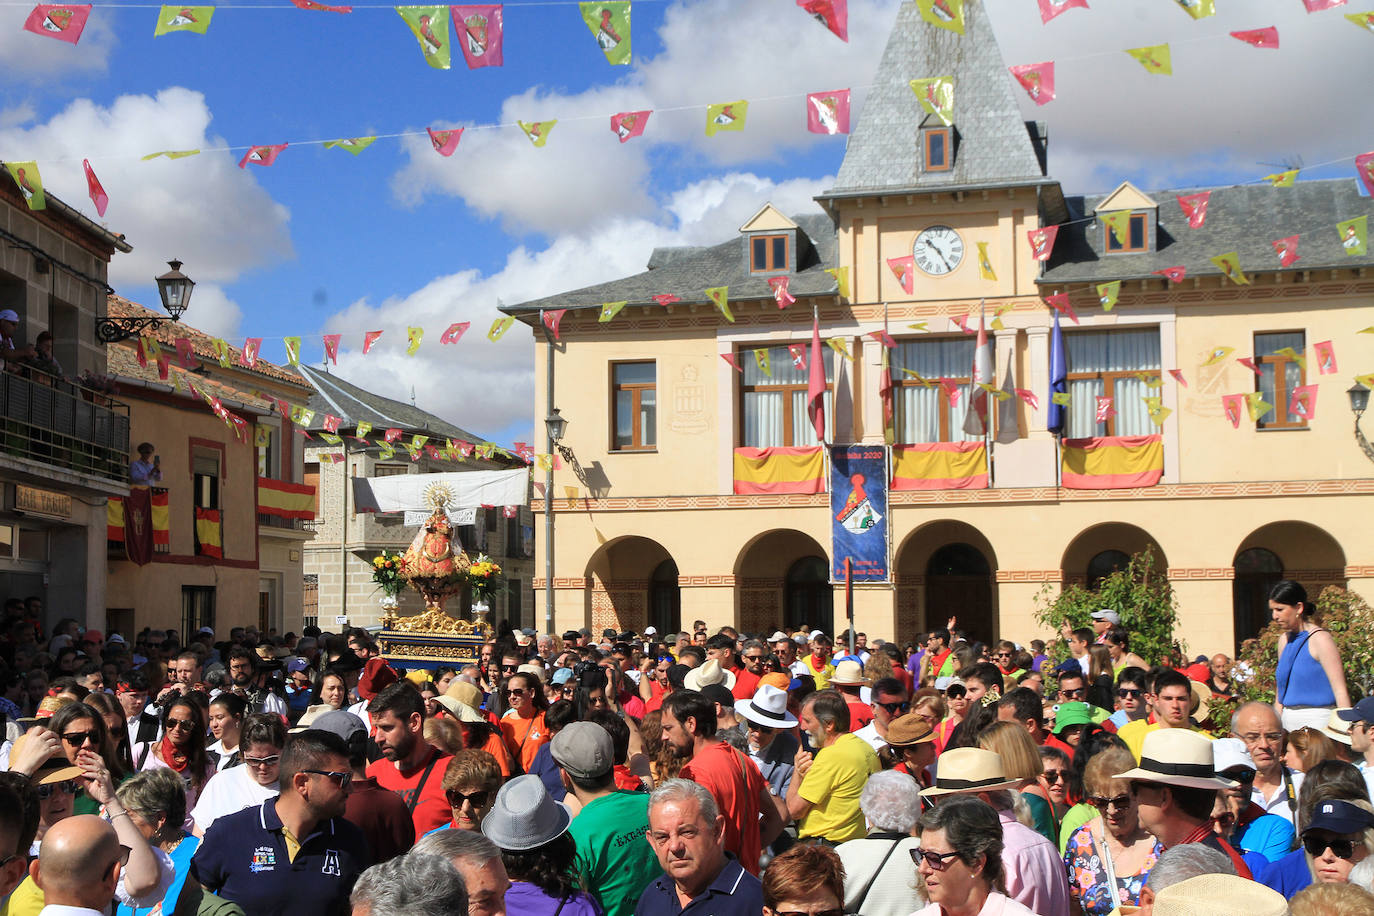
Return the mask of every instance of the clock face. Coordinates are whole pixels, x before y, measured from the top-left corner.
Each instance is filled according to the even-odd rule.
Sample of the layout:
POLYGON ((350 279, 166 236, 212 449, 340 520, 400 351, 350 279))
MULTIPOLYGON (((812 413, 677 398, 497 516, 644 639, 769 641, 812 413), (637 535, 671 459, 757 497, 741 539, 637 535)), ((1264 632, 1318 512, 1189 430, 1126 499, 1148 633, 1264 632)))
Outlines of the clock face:
POLYGON ((916 265, 927 274, 941 276, 950 273, 961 264, 965 251, 964 242, 957 232, 949 227, 941 225, 929 227, 918 234, 913 245, 913 257, 916 265))

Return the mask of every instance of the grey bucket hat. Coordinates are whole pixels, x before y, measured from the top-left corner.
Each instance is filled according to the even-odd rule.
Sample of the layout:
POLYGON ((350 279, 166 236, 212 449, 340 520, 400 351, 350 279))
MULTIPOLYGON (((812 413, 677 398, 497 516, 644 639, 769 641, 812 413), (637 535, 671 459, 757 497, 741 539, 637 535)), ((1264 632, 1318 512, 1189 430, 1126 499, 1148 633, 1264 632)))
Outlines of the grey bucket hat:
POLYGON ((572 818, 566 806, 552 799, 539 776, 529 773, 511 780, 500 789, 490 811, 482 821, 482 833, 503 850, 523 851, 537 848, 557 838, 567 831, 572 818))

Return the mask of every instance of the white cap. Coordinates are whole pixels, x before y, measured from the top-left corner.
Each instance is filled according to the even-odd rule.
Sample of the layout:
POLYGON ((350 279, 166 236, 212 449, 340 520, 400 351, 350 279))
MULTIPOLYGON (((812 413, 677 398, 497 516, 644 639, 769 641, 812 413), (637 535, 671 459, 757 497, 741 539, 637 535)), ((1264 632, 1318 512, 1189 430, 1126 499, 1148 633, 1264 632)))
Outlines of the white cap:
POLYGON ((770 644, 789 640, 789 636, 781 630, 777 630, 767 639, 770 644))
POLYGON ((658 634, 656 628, 652 626, 649 626, 644 629, 643 634, 645 636, 654 636, 658 634))
POLYGON ((818 629, 812 631, 809 635, 809 640, 814 640, 820 637, 826 635, 818 629))
POLYGON ((1093 612, 1090 617, 1095 620, 1104 620, 1109 622, 1114 625, 1120 625, 1121 621, 1118 612, 1109 608, 1104 608, 1093 612))
POLYGON ((1214 770, 1219 774, 1233 767, 1241 766, 1251 769, 1255 769, 1255 764, 1243 741, 1236 738, 1223 738, 1213 741, 1214 770))

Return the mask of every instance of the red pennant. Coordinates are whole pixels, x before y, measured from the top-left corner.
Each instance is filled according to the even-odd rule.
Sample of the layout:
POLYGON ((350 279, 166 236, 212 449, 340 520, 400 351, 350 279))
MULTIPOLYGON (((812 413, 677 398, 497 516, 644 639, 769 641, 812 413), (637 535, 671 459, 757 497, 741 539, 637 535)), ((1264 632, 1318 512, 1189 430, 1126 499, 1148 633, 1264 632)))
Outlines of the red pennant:
POLYGON ((1101 423, 1106 422, 1117 414, 1113 404, 1113 396, 1095 396, 1095 418, 1096 422, 1101 423))
POLYGON ((343 14, 352 13, 353 7, 348 5, 340 6, 333 6, 317 2, 314 0, 291 0, 296 7, 305 10, 322 11, 343 14))
POLYGON ((441 344, 457 344, 469 327, 471 322, 457 322, 450 325, 443 334, 440 339, 441 344))
POLYGON ((1190 228, 1201 228, 1205 222, 1210 194, 1210 190, 1190 195, 1178 196, 1177 200, 1183 212, 1188 219, 1190 228))
POLYGON ((330 414, 326 414, 323 423, 324 430, 332 434, 337 433, 341 423, 341 418, 330 414))
POLYGON ((1235 38, 1258 48, 1279 49, 1279 34, 1277 28, 1271 27, 1249 30, 1233 31, 1229 34, 1235 38))
POLYGON ((949 321, 963 332, 969 334, 975 333, 974 329, 970 328, 969 323, 970 313, 966 313, 952 317, 949 321))
POLYGON ((504 518, 511 519, 518 517, 518 506, 505 506, 503 509, 504 518))
POLYGON ((1017 388, 1013 390, 1019 399, 1033 410, 1038 410, 1039 400, 1037 394, 1027 389, 1017 388))
POLYGON ((108 203, 108 196, 87 160, 83 158, 83 165, 88 185, 88 194, 96 208, 98 215, 104 217, 108 203))
POLYGON ((322 336, 325 355, 334 365, 337 365, 337 360, 338 350, 342 334, 328 334, 322 336))
POLYGON ((1186 268, 1183 266, 1176 266, 1152 271, 1152 273, 1163 276, 1171 282, 1175 284, 1180 283, 1184 280, 1186 273, 1186 268))
POLYGON ((806 358, 806 346, 802 344, 788 345, 788 351, 792 358, 794 368, 800 371, 805 371, 807 367, 806 358))
POLYGON ((781 310, 794 303, 796 299, 789 292, 790 277, 783 276, 769 278, 768 283, 778 306, 781 310))
POLYGON ((175 346, 179 365, 185 369, 192 370, 198 367, 198 363, 194 355, 194 351, 192 343, 188 338, 183 337, 175 338, 175 346))
POLYGON ((1054 63, 1049 61, 1032 64, 1010 66, 1009 70, 1033 101, 1040 107, 1055 99, 1054 76, 1054 63))
POLYGON ((807 124, 809 132, 828 135, 848 134, 850 130, 850 89, 827 91, 807 94, 807 124))
POLYGON ((1047 226, 1036 229, 1028 230, 1027 234, 1034 260, 1043 262, 1049 260, 1057 235, 1059 226, 1047 226))
POLYGON ((796 0, 798 6, 810 13, 843 41, 848 42, 847 19, 847 0, 796 0))
POLYGON ((273 145, 262 145, 250 147, 238 164, 240 168, 245 168, 247 164, 251 163, 266 167, 272 166, 279 155, 289 144, 284 143, 273 145))
POLYGON ((284 418, 289 418, 292 411, 291 404, 280 398, 274 399, 280 415, 284 418))
POLYGON ((1280 260, 1281 266, 1288 267, 1300 259, 1297 250, 1298 243, 1300 236, 1296 235, 1277 240, 1271 243, 1280 260))
POLYGON ((1329 9, 1346 4, 1347 0, 1303 0, 1304 5, 1308 13, 1312 13, 1329 9))
POLYGON ((248 338, 240 355, 240 363, 250 368, 255 368, 262 341, 262 338, 248 338))
POLYGON ((724 353, 720 356, 736 371, 742 373, 742 369, 733 353, 724 353))
POLYGON ((890 349, 896 347, 896 342, 886 330, 877 330, 869 332, 868 336, 879 342, 885 347, 890 349))
POLYGON ((938 381, 946 394, 950 408, 956 408, 962 394, 962 390, 958 381, 952 378, 947 377, 943 377, 938 381))
POLYGON ((679 296, 671 294, 661 294, 650 297, 661 306, 664 306, 681 301, 679 296))
POLYGON ((1059 312, 1076 324, 1079 324, 1079 319, 1074 309, 1071 304, 1067 293, 1058 293, 1044 297, 1044 301, 1054 310, 1059 312))
POLYGON ((1239 363, 1252 371, 1257 376, 1262 376, 1262 372, 1254 362, 1252 358, 1244 357, 1235 360, 1239 363))
POLYGON ((445 157, 450 157, 457 147, 463 132, 463 128, 436 131, 432 128, 427 128, 427 132, 435 151, 445 157))
POLYGON ((1189 387, 1181 369, 1169 369, 1169 373, 1178 383, 1184 387, 1189 387))
POLYGON ((365 332, 363 350, 363 354, 367 355, 374 344, 381 337, 384 332, 381 330, 365 332))
POLYGON ((28 31, 70 43, 74 45, 78 43, 92 8, 89 4, 78 5, 38 4, 31 12, 22 27, 28 31))
POLYGON ((561 322, 568 310, 564 309, 547 310, 542 313, 542 321, 556 340, 560 340, 560 328, 561 322))
POLYGON ((454 6, 450 7, 456 38, 470 69, 503 65, 503 9, 500 4, 492 5, 454 6))
POLYGON ((644 131, 651 113, 650 109, 641 111, 621 112, 611 116, 611 130, 615 133, 622 144, 631 139, 640 136, 644 131))
POLYGON ((397 428, 388 428, 384 434, 384 442, 391 443, 396 441, 402 436, 402 431, 397 428))
POLYGON ((1318 365, 1320 375, 1335 374, 1338 370, 1334 346, 1331 340, 1312 344, 1318 365))
POLYGON ((915 267, 913 254, 900 257, 887 259, 889 268, 898 280, 900 286, 906 293, 910 294, 914 292, 914 279, 915 267))
POLYGON ((1069 9, 1078 8, 1089 9, 1087 0, 1038 0, 1039 8, 1043 23, 1047 23, 1069 9))
POLYGON ((1374 197, 1374 150, 1355 156, 1355 163, 1357 176, 1363 185, 1367 193, 1374 197))
POLYGON ((141 368, 147 368, 148 365, 147 354, 143 338, 140 337, 135 340, 135 350, 136 360, 141 368))

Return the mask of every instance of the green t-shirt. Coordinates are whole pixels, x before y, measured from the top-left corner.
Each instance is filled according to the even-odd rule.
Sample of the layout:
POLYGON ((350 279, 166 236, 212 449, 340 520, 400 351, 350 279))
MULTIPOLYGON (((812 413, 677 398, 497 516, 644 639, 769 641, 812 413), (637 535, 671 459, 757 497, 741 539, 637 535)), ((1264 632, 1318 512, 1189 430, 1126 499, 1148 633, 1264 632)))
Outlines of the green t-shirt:
POLYGON ((601 904, 607 916, 631 916, 644 889, 662 873, 656 856, 646 837, 649 794, 617 790, 611 794, 592 800, 572 821, 568 831, 575 843, 577 868, 589 891, 601 904))

